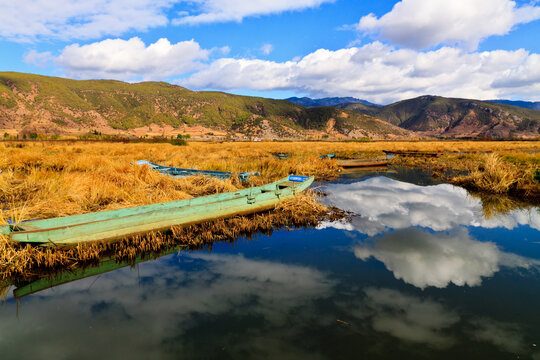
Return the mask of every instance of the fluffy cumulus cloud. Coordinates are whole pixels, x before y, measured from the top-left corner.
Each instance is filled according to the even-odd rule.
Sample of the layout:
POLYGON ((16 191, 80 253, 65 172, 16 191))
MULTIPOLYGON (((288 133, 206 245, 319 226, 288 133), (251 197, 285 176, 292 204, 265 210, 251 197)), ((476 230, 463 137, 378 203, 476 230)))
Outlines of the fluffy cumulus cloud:
POLYGON ((180 16, 172 20, 173 25, 239 21, 246 17, 265 15, 311 8, 336 0, 299 0, 295 1, 277 0, 256 0, 250 1, 228 0, 91 0, 84 1, 64 0, 53 1, 39 0, 30 0, 22 2, 7 1, 1 0, 0 5, 0 13, 11 15, 2 17, 0 24, 0 38, 16 41, 33 41, 44 38, 56 38, 64 40, 75 39, 95 39, 107 36, 117 36, 130 31, 144 31, 154 27, 165 26, 170 23, 169 14, 175 6, 186 5, 190 11, 179 12, 180 16))
MULTIPOLYGON (((206 60, 212 50, 202 49, 197 42, 192 40, 171 44, 168 40, 163 38, 148 46, 139 38, 135 37, 128 40, 116 39, 110 39, 82 46, 78 44, 71 45, 64 48, 59 56, 51 59, 59 64, 68 76, 78 78, 108 78, 124 80, 140 79, 147 80, 159 80, 175 74, 187 73, 201 68, 201 61, 206 60)), ((26 57, 27 61, 38 63, 51 54, 30 52, 26 57)))
POLYGON ((398 49, 380 42, 374 42, 360 47, 355 47, 333 51, 320 49, 296 61, 277 62, 253 59, 222 58, 210 63, 207 67, 186 79, 178 80, 182 85, 198 89, 209 88, 225 90, 240 89, 265 90, 290 90, 315 96, 351 96, 368 99, 375 102, 384 103, 427 94, 434 94, 453 97, 466 97, 483 99, 500 98, 515 96, 534 99, 540 90, 540 77, 537 54, 531 54, 523 49, 512 51, 501 50, 470 53, 458 48, 447 47, 425 52, 419 52, 407 49, 398 49))
POLYGON ((324 3, 332 2, 335 0, 297 0, 293 1, 285 0, 253 0, 249 1, 235 0, 195 0, 192 3, 198 6, 197 13, 186 12, 181 14, 182 16, 172 21, 175 24, 196 24, 235 21, 240 22, 246 17, 280 13, 287 11, 303 10, 303 9, 316 7, 324 3))
POLYGON ((455 0, 451 1, 443 0, 402 0, 395 5, 393 10, 379 18, 372 14, 363 16, 356 27, 360 31, 367 34, 373 34, 382 39, 387 40, 394 44, 410 48, 421 49, 444 44, 452 45, 459 44, 470 50, 474 50, 482 39, 495 35, 504 35, 513 29, 516 25, 529 22, 540 18, 540 6, 529 5, 518 7, 514 1, 506 0, 490 0, 488 5, 485 0, 455 0))
POLYGON ((23 2, 11 1, 0 1, 0 13, 11 15, 2 17, 0 24, 0 37, 10 40, 21 41, 31 41, 41 38, 82 39, 94 39, 109 35, 119 35, 131 30, 143 31, 153 27, 166 25, 168 21, 165 11, 172 6, 173 0, 88 0, 84 1, 62 0, 53 1, 41 0, 28 0, 23 2))

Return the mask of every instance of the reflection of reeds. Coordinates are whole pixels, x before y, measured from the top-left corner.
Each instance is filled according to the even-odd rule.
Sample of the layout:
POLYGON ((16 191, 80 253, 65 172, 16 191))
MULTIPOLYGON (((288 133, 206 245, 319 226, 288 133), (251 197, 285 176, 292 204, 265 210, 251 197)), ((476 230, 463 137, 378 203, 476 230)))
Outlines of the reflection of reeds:
POLYGON ((9 291, 11 287, 11 284, 8 283, 10 282, 0 281, 0 302, 2 302, 7 299, 8 295, 9 295, 9 291))
POLYGON ((497 216, 502 215, 507 215, 514 210, 526 206, 517 201, 506 196, 478 193, 480 194, 473 194, 473 196, 479 198, 481 201, 483 214, 486 219, 490 219, 497 216))
MULTIPOLYGON (((143 254, 154 254, 175 246, 182 245, 195 248, 210 246, 213 242, 234 240, 243 235, 248 235, 256 233, 270 233, 276 229, 284 227, 310 226, 315 225, 322 219, 330 216, 327 208, 316 201, 314 194, 309 192, 279 203, 274 211, 248 216, 240 216, 227 219, 219 219, 211 222, 183 227, 175 227, 165 232, 154 233, 126 238, 115 242, 100 242, 88 244, 80 244, 76 247, 66 248, 43 248, 9 242, 6 236, 0 236, 0 279, 27 279, 39 274, 48 273, 76 266, 98 263, 101 257, 112 256, 118 260, 132 260, 143 254)), ((331 216, 342 216, 334 212, 331 216)))

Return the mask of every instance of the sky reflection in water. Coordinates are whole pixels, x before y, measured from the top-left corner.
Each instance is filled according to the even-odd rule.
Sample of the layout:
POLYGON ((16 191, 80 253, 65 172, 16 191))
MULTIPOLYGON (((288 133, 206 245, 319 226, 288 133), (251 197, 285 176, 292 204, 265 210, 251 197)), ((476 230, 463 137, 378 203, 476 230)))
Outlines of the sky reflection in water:
POLYGON ((359 214, 349 223, 326 223, 318 229, 276 232, 270 237, 262 236, 254 241, 241 240, 235 245, 219 244, 211 251, 187 252, 49 289, 22 299, 19 305, 11 297, 0 310, 0 349, 3 359, 50 358, 66 359, 115 358, 236 358, 322 359, 367 357, 372 358, 453 358, 459 356, 489 359, 515 357, 540 359, 535 343, 540 345, 540 317, 537 308, 540 291, 538 284, 540 217, 537 208, 521 209, 487 219, 483 215, 481 202, 463 190, 449 185, 420 186, 383 177, 372 177, 359 180, 345 178, 326 186, 328 201, 359 214))

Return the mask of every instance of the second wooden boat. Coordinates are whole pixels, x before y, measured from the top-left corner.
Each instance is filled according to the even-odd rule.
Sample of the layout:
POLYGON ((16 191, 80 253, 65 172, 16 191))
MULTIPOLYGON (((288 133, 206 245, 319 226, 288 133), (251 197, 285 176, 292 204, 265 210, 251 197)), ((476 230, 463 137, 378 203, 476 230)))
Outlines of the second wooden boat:
MULTIPOLYGON (((172 167, 164 166, 157 164, 144 160, 140 160, 136 162, 136 164, 142 166, 146 165, 153 170, 169 176, 176 177, 201 176, 207 176, 217 178, 223 180, 231 178, 235 173, 222 171, 202 170, 191 169, 172 167)), ((244 173, 237 173, 238 177, 242 182, 247 181, 250 176, 256 176, 261 175, 257 172, 246 172, 244 173)))
POLYGON ((385 166, 389 165, 387 160, 377 160, 355 159, 340 159, 342 160, 338 160, 338 165, 344 168, 351 168, 372 167, 376 167, 385 166))
POLYGON ((425 157, 439 157, 442 155, 439 153, 422 152, 418 151, 395 151, 383 150, 383 152, 387 155, 400 155, 404 156, 425 157))
POLYGON ((273 208, 280 200, 292 197, 308 188, 315 181, 313 177, 294 176, 292 175, 275 182, 258 187, 254 187, 237 191, 183 200, 72 216, 34 221, 8 225, 0 227, 0 234, 7 235, 12 241, 37 244, 47 246, 64 246, 93 241, 118 239, 127 236, 165 229, 175 226, 193 224, 215 219, 258 212, 273 208))

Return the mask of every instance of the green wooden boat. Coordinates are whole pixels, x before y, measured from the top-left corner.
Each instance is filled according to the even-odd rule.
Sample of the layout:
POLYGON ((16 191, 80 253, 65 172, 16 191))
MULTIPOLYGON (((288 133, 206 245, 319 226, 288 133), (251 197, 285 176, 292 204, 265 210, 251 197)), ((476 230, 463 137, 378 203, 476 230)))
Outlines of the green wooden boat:
POLYGON ((192 224, 230 216, 254 213, 273 208, 280 200, 292 197, 308 188, 313 183, 314 177, 295 176, 291 175, 276 182, 258 187, 254 187, 237 191, 184 200, 79 215, 19 223, 0 227, 0 233, 8 236, 12 241, 37 244, 45 246, 64 246, 93 241, 118 239, 130 235, 141 234, 151 231, 166 229, 172 226, 192 224))

